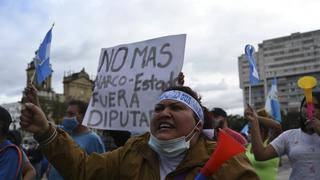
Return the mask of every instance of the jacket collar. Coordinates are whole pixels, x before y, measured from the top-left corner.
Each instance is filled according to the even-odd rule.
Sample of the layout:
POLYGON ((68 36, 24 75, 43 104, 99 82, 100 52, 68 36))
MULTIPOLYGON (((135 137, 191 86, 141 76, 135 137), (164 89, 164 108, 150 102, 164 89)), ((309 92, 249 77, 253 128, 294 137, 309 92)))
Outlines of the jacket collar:
POLYGON ((186 156, 179 165, 178 164, 177 170, 194 167, 202 167, 207 162, 210 157, 211 153, 214 149, 216 145, 213 141, 206 140, 202 135, 200 135, 197 142, 188 150, 186 156))
MULTIPOLYGON (((191 146, 182 162, 177 166, 177 172, 188 168, 197 167, 202 167, 207 162, 216 146, 216 143, 212 141, 206 139, 201 135, 200 134, 198 141, 192 146, 191 146)), ((138 152, 153 168, 158 169, 159 169, 159 162, 157 154, 149 147, 148 142, 150 135, 151 134, 147 133, 143 135, 142 134, 143 141, 139 145, 138 152)))

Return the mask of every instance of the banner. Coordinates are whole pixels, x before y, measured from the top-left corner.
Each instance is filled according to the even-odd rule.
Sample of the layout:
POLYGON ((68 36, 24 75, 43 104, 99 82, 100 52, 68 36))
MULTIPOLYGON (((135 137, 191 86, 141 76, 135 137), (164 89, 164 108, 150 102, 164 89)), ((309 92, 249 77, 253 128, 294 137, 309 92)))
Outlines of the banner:
POLYGON ((96 129, 121 130, 126 130, 138 132, 142 132, 149 131, 150 121, 153 111, 156 102, 163 90, 170 86, 178 85, 177 77, 182 68, 184 56, 186 34, 162 37, 135 43, 121 45, 109 48, 103 48, 101 52, 95 82, 95 87, 86 113, 82 124, 96 129))

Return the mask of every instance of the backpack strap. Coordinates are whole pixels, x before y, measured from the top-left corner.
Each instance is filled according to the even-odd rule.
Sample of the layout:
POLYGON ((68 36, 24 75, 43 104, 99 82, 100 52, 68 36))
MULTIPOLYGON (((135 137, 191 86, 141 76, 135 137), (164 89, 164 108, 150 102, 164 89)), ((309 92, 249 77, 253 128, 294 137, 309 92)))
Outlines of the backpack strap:
POLYGON ((22 171, 22 153, 20 149, 15 145, 11 144, 11 145, 6 146, 1 149, 0 148, 0 153, 5 150, 9 148, 15 148, 13 149, 17 150, 18 154, 18 166, 16 172, 16 179, 19 175, 20 171, 22 171))

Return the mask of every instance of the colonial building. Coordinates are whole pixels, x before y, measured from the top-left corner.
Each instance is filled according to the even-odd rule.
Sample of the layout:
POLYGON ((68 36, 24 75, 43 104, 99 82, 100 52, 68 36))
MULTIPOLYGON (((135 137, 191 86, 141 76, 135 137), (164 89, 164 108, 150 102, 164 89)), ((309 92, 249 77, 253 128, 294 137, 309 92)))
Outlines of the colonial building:
MULTIPOLYGON (((90 98, 93 90, 94 85, 94 81, 90 79, 88 73, 86 73, 84 67, 80 72, 74 73, 69 73, 63 77, 63 86, 64 92, 61 94, 54 91, 52 87, 52 73, 41 85, 37 85, 34 72, 35 72, 35 65, 33 60, 28 65, 26 71, 27 75, 27 79, 26 86, 31 83, 35 85, 37 89, 40 102, 42 108, 46 114, 49 120, 54 121, 57 123, 60 123, 64 117, 68 102, 73 99, 78 100, 82 100, 89 103, 90 98)), ((23 92, 22 102, 25 102, 25 93, 23 92)))
POLYGON ((90 79, 88 74, 86 73, 84 67, 80 72, 71 74, 63 77, 64 92, 63 94, 64 96, 66 101, 68 101, 72 99, 77 99, 82 100, 86 102, 89 102, 90 98, 91 97, 94 85, 94 82, 90 79))
POLYGON ((38 91, 38 94, 40 98, 43 98, 49 100, 54 100, 56 99, 56 95, 52 88, 51 83, 52 85, 52 75, 51 75, 40 85, 34 82, 36 82, 35 68, 34 60, 28 64, 26 71, 27 72, 27 76, 26 87, 31 83, 35 85, 38 91))
MULTIPOLYGON (((94 85, 94 81, 90 79, 88 73, 86 73, 84 67, 80 72, 76 73, 70 73, 64 76, 63 81, 64 90, 63 94, 59 94, 55 93, 51 86, 52 80, 52 75, 51 75, 40 85, 35 85, 38 90, 38 94, 40 98, 48 100, 56 100, 62 102, 67 102, 71 100, 71 99, 82 100, 86 102, 89 102, 93 89, 94 85)), ((26 69, 27 73, 27 80, 26 85, 28 85, 31 81, 35 81, 34 77, 35 67, 34 63, 33 61, 28 64, 28 68, 26 69)), ((37 83, 32 83, 35 84, 37 83)))

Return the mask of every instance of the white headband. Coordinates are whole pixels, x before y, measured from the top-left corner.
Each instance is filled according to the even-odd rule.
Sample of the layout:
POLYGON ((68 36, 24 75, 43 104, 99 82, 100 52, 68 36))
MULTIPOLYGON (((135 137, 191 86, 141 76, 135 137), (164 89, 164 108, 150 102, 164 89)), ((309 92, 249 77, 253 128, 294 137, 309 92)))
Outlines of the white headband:
POLYGON ((188 94, 184 92, 176 90, 165 91, 159 98, 159 101, 166 99, 176 100, 180 102, 181 102, 186 105, 193 110, 193 111, 202 122, 203 120, 203 111, 201 106, 198 102, 198 101, 188 94))

